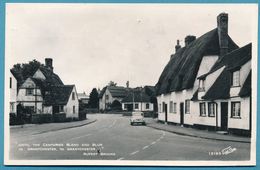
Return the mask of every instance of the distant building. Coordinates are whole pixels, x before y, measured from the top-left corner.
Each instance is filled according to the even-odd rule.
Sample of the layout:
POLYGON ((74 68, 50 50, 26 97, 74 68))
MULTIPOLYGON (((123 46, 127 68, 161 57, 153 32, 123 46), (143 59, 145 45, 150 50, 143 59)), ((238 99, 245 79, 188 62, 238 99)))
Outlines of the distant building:
POLYGON ((78 98, 75 85, 64 85, 58 75, 53 72, 52 59, 46 57, 45 62, 45 66, 40 66, 37 70, 32 76, 27 78, 24 82, 18 83, 21 84, 18 89, 17 100, 18 103, 28 110, 30 110, 30 114, 47 114, 65 113, 67 117, 73 117, 78 118, 79 106, 78 98))
POLYGON ((170 60, 164 69, 156 85, 156 90, 159 109, 158 118, 161 121, 190 126, 201 126, 218 130, 225 130, 246 131, 250 132, 251 116, 251 71, 251 44, 241 48, 240 49, 228 35, 228 14, 222 12, 217 18, 217 27, 198 38, 194 36, 187 36, 185 39, 185 46, 181 47, 178 41, 175 50, 177 51, 172 55, 170 60))
POLYGON ((15 77, 13 72, 11 71, 9 82, 10 94, 10 111, 8 112, 15 114, 17 113, 17 79, 15 77))
POLYGON ((99 109, 102 110, 110 110, 114 108, 112 107, 121 108, 121 102, 124 97, 126 97, 127 93, 127 88, 119 86, 105 86, 101 91, 99 95, 99 109))
POLYGON ((122 110, 133 111, 154 111, 154 105, 153 100, 154 94, 152 90, 149 94, 149 91, 147 90, 155 89, 151 86, 143 88, 139 87, 131 89, 130 88, 127 95, 122 101, 122 110))
POLYGON ((83 104, 88 104, 89 100, 89 95, 85 95, 87 94, 84 92, 82 93, 78 93, 79 102, 83 104))

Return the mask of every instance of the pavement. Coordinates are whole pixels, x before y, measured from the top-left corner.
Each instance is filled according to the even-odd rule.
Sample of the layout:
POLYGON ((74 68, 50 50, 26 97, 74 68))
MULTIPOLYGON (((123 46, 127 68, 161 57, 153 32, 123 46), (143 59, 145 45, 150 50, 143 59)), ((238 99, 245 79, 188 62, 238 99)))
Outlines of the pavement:
POLYGON ((229 134, 220 134, 215 131, 211 131, 205 130, 196 129, 189 127, 183 127, 178 125, 166 124, 160 122, 159 123, 157 119, 148 118, 147 121, 147 126, 153 128, 166 131, 177 134, 187 136, 200 138, 207 139, 225 141, 238 142, 247 143, 251 143, 251 138, 249 137, 237 136, 229 134))
POLYGON ((95 119, 87 119, 85 120, 69 122, 54 123, 36 124, 28 124, 20 125, 10 126, 11 129, 21 129, 26 130, 34 128, 32 135, 37 134, 44 133, 52 131, 62 130, 65 129, 78 127, 87 125, 95 122, 97 120, 95 119))
MULTIPOLYGON (((223 160, 227 161, 234 160, 250 160, 250 143, 214 140, 167 132, 167 131, 144 126, 130 126, 130 117, 126 117, 121 115, 111 114, 94 114, 88 115, 90 120, 97 120, 96 122, 83 126, 39 133, 46 131, 46 128, 53 129, 54 124, 46 124, 46 126, 38 125, 32 127, 22 128, 14 128, 10 129, 10 143, 7 149, 11 160, 47 160, 51 164, 53 160, 113 160, 114 162, 122 160, 150 160, 154 161, 159 160, 167 161, 180 160, 186 161, 191 160, 218 160, 223 160)), ((91 164, 91 161, 86 161, 86 164, 91 164)), ((153 124, 148 122, 149 127, 153 124)))

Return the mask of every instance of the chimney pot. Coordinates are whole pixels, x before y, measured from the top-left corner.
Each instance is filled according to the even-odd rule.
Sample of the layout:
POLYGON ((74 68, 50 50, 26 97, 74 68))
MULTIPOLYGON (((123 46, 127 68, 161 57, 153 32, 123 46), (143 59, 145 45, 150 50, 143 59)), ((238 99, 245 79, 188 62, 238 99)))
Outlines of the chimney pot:
POLYGON ((190 35, 189 35, 185 37, 185 46, 187 46, 192 42, 195 40, 196 40, 196 36, 190 35))
POLYGON ((177 45, 175 47, 175 54, 181 47, 179 43, 179 40, 177 40, 177 45))
POLYGON ((226 13, 222 13, 218 15, 217 20, 217 25, 219 41, 220 52, 220 56, 222 56, 228 53, 228 14, 226 13))
POLYGON ((52 71, 53 71, 53 59, 51 58, 45 58, 45 66, 52 71))

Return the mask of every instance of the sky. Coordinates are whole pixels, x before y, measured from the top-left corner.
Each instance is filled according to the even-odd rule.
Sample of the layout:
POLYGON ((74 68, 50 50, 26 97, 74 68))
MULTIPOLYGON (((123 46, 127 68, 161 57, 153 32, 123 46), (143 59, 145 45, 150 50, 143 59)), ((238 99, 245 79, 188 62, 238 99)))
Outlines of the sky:
POLYGON ((53 62, 54 72, 60 76, 64 84, 75 84, 78 92, 83 92, 90 93, 93 88, 102 88, 107 85, 109 81, 113 81, 122 86, 126 86, 126 82, 129 81, 131 87, 150 85, 154 85, 158 82, 159 77, 171 56, 175 51, 176 42, 179 38, 182 47, 184 44, 184 38, 188 35, 194 35, 198 37, 217 27, 217 23, 216 16, 222 12, 226 12, 229 16, 228 31, 232 39, 241 47, 253 41, 256 30, 257 20, 257 5, 235 4, 213 4, 209 5, 203 4, 196 5, 172 4, 16 4, 7 4, 6 11, 6 37, 5 52, 6 70, 10 69, 15 63, 25 63, 35 59, 44 64, 46 58, 53 58, 53 62))

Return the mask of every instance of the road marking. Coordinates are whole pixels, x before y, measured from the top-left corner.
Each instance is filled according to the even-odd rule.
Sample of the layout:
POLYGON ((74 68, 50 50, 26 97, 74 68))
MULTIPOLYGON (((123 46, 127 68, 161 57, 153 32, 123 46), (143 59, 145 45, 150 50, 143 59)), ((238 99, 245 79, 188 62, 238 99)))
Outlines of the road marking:
POLYGON ((68 140, 66 141, 68 141, 81 138, 84 137, 91 136, 93 134, 89 134, 85 135, 72 138, 68 140))
POLYGON ((125 158, 123 157, 120 158, 116 160, 123 160, 125 158))
POLYGON ((139 150, 136 151, 131 153, 129 154, 132 155, 133 155, 139 152, 139 150))
POLYGON ((142 149, 144 150, 148 148, 149 146, 148 144, 146 147, 145 145, 142 149))
POLYGON ((155 141, 150 144, 152 145, 156 144, 156 141, 155 141))
POLYGON ((113 120, 115 121, 109 126, 108 127, 108 128, 112 128, 115 124, 117 120, 113 120))

